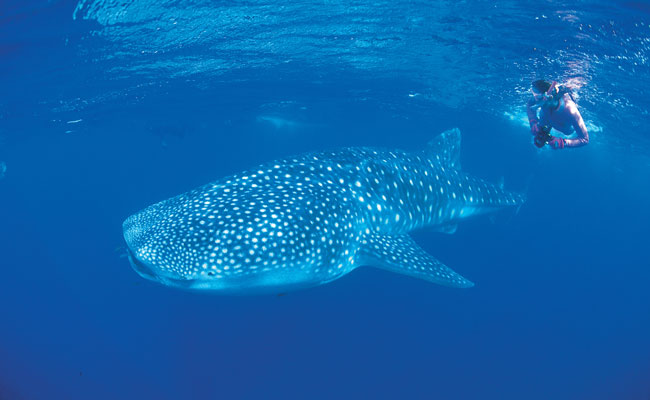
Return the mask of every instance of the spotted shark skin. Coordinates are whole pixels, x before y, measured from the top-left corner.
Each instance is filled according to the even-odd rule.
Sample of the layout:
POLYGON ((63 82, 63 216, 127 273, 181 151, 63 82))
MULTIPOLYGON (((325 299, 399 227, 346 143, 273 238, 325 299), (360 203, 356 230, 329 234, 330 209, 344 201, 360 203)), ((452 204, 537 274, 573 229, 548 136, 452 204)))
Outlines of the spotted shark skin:
POLYGON ((466 288, 474 285, 422 250, 408 235, 410 231, 425 227, 451 233, 460 219, 509 207, 518 207, 525 201, 523 195, 510 192, 459 171, 460 130, 452 129, 436 137, 423 151, 414 153, 366 148, 349 148, 331 152, 311 153, 265 164, 259 167, 206 185, 151 206, 129 217, 122 225, 131 265, 142 276, 169 286, 233 294, 279 293, 323 284, 339 278, 360 266, 369 265, 452 287, 466 288))

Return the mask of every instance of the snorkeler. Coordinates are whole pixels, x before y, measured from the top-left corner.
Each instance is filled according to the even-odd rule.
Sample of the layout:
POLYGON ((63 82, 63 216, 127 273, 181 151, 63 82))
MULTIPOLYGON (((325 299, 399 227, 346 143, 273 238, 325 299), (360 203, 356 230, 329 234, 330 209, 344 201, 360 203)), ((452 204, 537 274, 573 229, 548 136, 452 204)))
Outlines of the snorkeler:
POLYGON ((551 83, 544 80, 537 80, 532 83, 531 90, 534 96, 527 102, 527 113, 530 125, 531 133, 535 136, 534 141, 535 145, 540 148, 547 144, 554 149, 562 149, 566 147, 579 147, 588 144, 589 138, 587 130, 582 117, 574 101, 569 89, 559 85, 555 81, 551 83), (550 135, 551 127, 567 136, 576 134, 576 138, 563 138, 550 135), (537 114, 537 108, 541 108, 539 120, 537 114))

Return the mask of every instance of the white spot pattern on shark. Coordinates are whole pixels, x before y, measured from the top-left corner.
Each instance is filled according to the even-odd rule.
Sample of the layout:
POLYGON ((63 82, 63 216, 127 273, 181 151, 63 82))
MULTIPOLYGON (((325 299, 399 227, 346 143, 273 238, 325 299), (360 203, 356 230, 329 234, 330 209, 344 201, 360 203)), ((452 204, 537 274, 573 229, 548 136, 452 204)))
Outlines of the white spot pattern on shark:
POLYGON ((422 227, 452 233, 458 220, 469 216, 523 203, 524 197, 465 174, 459 170, 460 131, 454 128, 431 141, 424 151, 414 153, 366 148, 349 148, 331 152, 312 153, 269 163, 248 171, 215 182, 153 205, 130 217, 122 224, 132 266, 142 276, 171 286, 236 294, 279 292, 322 284, 334 280, 363 265, 369 265, 454 287, 468 287, 474 285, 426 253, 408 236, 408 232, 422 227))

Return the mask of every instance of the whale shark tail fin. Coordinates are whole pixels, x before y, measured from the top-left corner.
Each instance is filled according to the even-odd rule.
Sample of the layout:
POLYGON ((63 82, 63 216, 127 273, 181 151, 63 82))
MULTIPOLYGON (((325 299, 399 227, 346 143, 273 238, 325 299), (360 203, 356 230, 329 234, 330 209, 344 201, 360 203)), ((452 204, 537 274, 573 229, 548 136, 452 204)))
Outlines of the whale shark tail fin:
POLYGON ((457 288, 468 288, 474 286, 472 282, 461 276, 437 260, 420 248, 409 235, 389 235, 369 234, 364 236, 362 250, 362 260, 363 264, 425 280, 445 286, 457 288))
POLYGON ((460 169, 460 157, 461 133, 458 128, 452 128, 442 133, 429 142, 425 151, 425 152, 429 158, 434 158, 440 161, 443 166, 456 169, 460 169))

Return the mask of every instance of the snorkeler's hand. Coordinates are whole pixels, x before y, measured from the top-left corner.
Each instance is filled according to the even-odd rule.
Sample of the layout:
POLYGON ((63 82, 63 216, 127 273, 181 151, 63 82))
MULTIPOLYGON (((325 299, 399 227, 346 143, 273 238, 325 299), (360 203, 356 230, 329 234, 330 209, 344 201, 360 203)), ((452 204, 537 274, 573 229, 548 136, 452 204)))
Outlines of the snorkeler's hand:
POLYGON ((533 136, 537 136, 538 135, 540 130, 539 127, 538 123, 534 122, 531 125, 530 130, 531 128, 531 133, 533 136))
POLYGON ((563 149, 565 146, 565 141, 563 138, 553 137, 553 139, 548 142, 548 144, 551 148, 556 149, 563 149))

